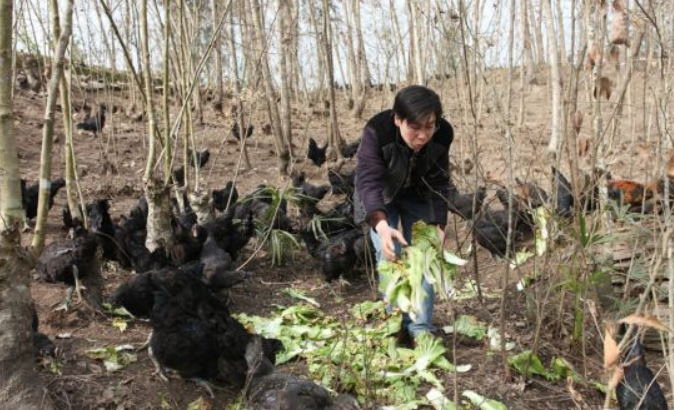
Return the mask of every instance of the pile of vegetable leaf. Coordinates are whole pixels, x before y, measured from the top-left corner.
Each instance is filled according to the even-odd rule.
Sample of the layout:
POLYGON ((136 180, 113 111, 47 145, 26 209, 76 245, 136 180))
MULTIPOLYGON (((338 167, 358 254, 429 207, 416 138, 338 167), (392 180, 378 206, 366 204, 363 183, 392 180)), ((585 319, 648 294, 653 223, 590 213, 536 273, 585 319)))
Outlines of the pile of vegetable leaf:
POLYGON ((409 314, 414 322, 423 304, 424 299, 428 296, 422 285, 424 278, 442 297, 449 298, 454 297, 455 291, 453 283, 457 266, 465 265, 466 261, 443 249, 435 226, 425 224, 422 220, 413 225, 412 245, 405 248, 399 260, 393 261, 383 261, 378 266, 380 277, 379 289, 384 295, 387 302, 398 307, 402 311, 409 314))
POLYGON ((376 400, 392 404, 402 404, 414 402, 427 403, 421 392, 423 384, 429 384, 442 391, 443 387, 436 371, 467 371, 471 366, 455 366, 445 358, 446 349, 440 340, 429 334, 417 337, 417 346, 413 350, 396 346, 395 335, 400 328, 401 316, 385 314, 385 302, 372 302, 368 301, 354 306, 350 309, 351 317, 345 320, 330 317, 314 306, 304 303, 288 307, 281 307, 268 318, 239 314, 238 318, 248 329, 264 336, 280 339, 284 345, 284 350, 277 355, 277 364, 285 363, 294 359, 306 359, 308 372, 313 380, 332 390, 355 393, 361 402, 376 400))

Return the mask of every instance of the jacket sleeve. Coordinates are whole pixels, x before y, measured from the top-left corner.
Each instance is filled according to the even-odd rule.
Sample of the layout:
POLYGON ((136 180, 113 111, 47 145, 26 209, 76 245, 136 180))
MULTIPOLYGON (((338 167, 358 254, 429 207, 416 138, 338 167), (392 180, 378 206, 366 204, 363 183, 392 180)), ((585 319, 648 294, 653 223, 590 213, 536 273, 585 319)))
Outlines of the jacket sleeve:
POLYGON ((366 214, 365 218, 368 223, 374 228, 379 221, 386 219, 386 214, 383 193, 387 173, 382 151, 379 145, 375 131, 372 127, 368 126, 364 130, 360 146, 357 155, 357 170, 356 189, 361 200, 366 214))
POLYGON ((452 138, 450 138, 447 148, 431 167, 424 180, 428 185, 429 190, 435 217, 434 223, 438 225, 442 228, 446 225, 448 212, 448 200, 450 192, 456 189, 451 180, 449 172, 449 152, 451 145, 452 138))

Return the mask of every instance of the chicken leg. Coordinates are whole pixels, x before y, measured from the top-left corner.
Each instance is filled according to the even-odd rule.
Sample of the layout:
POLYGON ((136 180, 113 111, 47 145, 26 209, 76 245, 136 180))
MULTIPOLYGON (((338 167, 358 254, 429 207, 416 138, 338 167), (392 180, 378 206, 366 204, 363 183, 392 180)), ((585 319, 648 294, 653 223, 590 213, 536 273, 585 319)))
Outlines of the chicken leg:
POLYGON ((152 347, 148 347, 148 354, 155 367, 155 373, 162 381, 166 382, 170 381, 164 370, 162 366, 154 356, 152 351, 152 347))

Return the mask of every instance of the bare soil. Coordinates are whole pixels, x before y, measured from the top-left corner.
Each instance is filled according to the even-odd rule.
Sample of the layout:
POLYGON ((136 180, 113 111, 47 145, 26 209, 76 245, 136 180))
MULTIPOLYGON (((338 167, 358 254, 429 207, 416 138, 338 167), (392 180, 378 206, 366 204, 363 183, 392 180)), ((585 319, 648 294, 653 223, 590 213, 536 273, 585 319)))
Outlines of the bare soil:
MULTIPOLYGON (((61 301, 65 290, 63 286, 34 282, 32 291, 41 321, 40 330, 50 336, 58 347, 58 372, 53 372, 47 360, 38 361, 39 373, 58 409, 185 409, 189 403, 202 396, 215 409, 223 409, 240 395, 227 387, 217 391, 213 400, 197 385, 175 376, 167 384, 156 377, 146 351, 138 353, 138 361, 117 372, 107 374, 100 361, 86 357, 85 350, 106 345, 143 344, 151 330, 148 324, 135 320, 123 334, 111 325, 111 319, 79 305, 69 312, 52 312, 53 306, 61 301)), ((114 92, 75 92, 74 106, 104 102, 121 107, 121 111, 109 113, 103 137, 76 136, 76 153, 85 200, 110 197, 113 219, 120 218, 142 193, 141 180, 146 158, 146 124, 129 119, 123 111, 131 103, 114 92)), ((453 349, 455 363, 472 363, 472 370, 455 378, 452 374, 442 375, 448 393, 470 389, 505 403, 511 409, 541 409, 600 408, 604 396, 591 388, 575 385, 583 401, 575 401, 564 382, 555 383, 539 378, 526 380, 512 371, 508 379, 499 354, 491 354, 485 344, 459 340, 455 347, 452 337, 445 337, 446 345, 453 349)), ((264 248, 255 253, 257 243, 252 242, 240 258, 239 263, 251 259, 244 269, 253 272, 253 280, 232 290, 231 311, 266 316, 275 304, 288 305, 296 302, 280 291, 289 286, 300 288, 323 303, 323 309, 333 316, 345 315, 352 304, 378 297, 366 276, 351 278, 352 287, 346 288, 340 301, 324 286, 318 265, 302 250, 283 268, 272 268, 264 248)), ((473 186, 476 171, 481 181, 505 180, 507 149, 497 122, 499 115, 490 96, 478 102, 482 120, 474 127, 470 111, 458 89, 464 86, 453 83, 431 84, 441 93, 447 114, 455 129, 456 139, 451 151, 453 178, 463 190, 473 186), (478 163, 466 172, 468 163, 473 163, 473 138, 477 138, 478 163)), ((536 324, 527 313, 526 295, 513 289, 518 278, 531 270, 530 266, 510 273, 507 302, 507 339, 516 342, 518 351, 536 346, 545 364, 554 356, 565 357, 591 379, 601 380, 602 345, 589 315, 586 319, 586 343, 569 343, 573 323, 568 306, 549 305, 536 340, 536 324)), ((544 80, 527 90, 524 126, 515 129, 514 158, 513 167, 517 176, 549 186, 550 174, 545 148, 550 134, 548 86, 544 80)), ((205 104, 203 125, 197 123, 195 131, 198 147, 211 149, 212 157, 203 174, 209 188, 219 188, 232 179, 238 159, 238 146, 229 134, 231 101, 226 101, 224 116, 205 104)), ((18 90, 14 104, 21 173, 31 182, 37 179, 45 98, 18 90)), ((261 131, 268 122, 262 101, 254 101, 251 119, 256 128, 248 147, 253 169, 238 172, 238 191, 245 194, 262 182, 284 187, 289 180, 278 173, 272 138, 261 131)), ((636 112, 634 131, 623 131, 611 152, 613 175, 645 181, 653 176, 646 161, 634 161, 637 146, 653 159, 657 143, 654 132, 647 136, 647 115, 636 112)), ((322 103, 310 108, 294 107, 293 127, 297 156, 294 168, 304 170, 312 181, 326 181, 326 171, 304 160, 308 135, 322 142, 326 140, 329 121, 322 103)), ((500 293, 507 262, 492 259, 484 249, 477 249, 478 274, 485 293, 500 293)), ((495 325, 499 324, 500 299, 486 298, 482 304, 476 299, 454 303, 455 314, 470 314, 495 325)), ((340 94, 339 111, 342 136, 348 141, 357 140, 365 121, 351 117, 340 94)), ((63 190, 49 216, 47 243, 65 238, 59 209, 66 203, 63 190)), ((109 264, 105 265, 106 295, 134 274, 109 264)), ((372 91, 364 119, 392 104, 393 93, 372 91)), ((54 150, 53 176, 64 175, 64 138, 59 126, 54 150)), ((469 234, 464 223, 450 216, 450 234, 465 246, 469 234)), ((434 316, 439 327, 451 323, 450 305, 440 303, 434 316)), ((500 93, 505 76, 497 72, 491 78, 500 93)), ((591 120, 587 114, 581 136, 591 136, 591 120)), ((460 272, 463 277, 476 277, 472 263, 460 272)), ((581 96, 580 110, 590 113, 589 100, 581 96)), ((660 375, 661 385, 670 390, 665 370, 660 375)), ((541 297, 549 288, 550 280, 537 288, 541 297)), ((287 364, 283 369, 302 368, 303 362, 287 364)), ((663 361, 660 354, 652 354, 651 362, 663 361)), ((607 118, 614 106, 606 104, 607 118)), ((23 237, 26 244, 30 241, 30 232, 23 237)), ((648 84, 639 93, 651 91, 648 84)), ((517 92, 513 107, 519 106, 517 92)), ((586 85, 582 95, 590 95, 586 85)), ((629 129, 624 119, 622 129, 629 129)))

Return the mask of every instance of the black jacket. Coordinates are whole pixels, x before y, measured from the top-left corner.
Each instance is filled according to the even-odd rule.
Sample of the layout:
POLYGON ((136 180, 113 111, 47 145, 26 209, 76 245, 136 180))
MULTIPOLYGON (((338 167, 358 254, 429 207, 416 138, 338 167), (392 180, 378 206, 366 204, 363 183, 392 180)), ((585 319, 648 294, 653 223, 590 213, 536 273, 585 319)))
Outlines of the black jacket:
POLYGON ((439 128, 428 143, 417 153, 407 146, 394 122, 393 110, 385 110, 369 120, 364 130, 358 153, 355 205, 357 222, 364 219, 373 227, 381 220, 386 218, 385 205, 391 203, 402 190, 406 194, 411 192, 423 199, 427 198, 432 201, 434 213, 431 222, 440 225, 446 225, 448 209, 446 199, 451 186, 449 174, 449 151, 453 138, 453 129, 450 123, 444 119, 438 119, 439 128))

